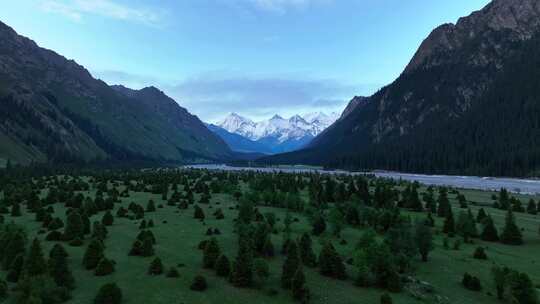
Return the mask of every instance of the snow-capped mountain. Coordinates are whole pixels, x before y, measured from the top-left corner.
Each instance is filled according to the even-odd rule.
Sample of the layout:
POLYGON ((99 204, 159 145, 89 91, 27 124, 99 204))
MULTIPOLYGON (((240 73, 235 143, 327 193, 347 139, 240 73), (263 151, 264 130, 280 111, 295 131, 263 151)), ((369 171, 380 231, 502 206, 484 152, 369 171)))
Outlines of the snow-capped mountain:
POLYGON ((312 139, 327 128, 339 118, 339 114, 333 113, 329 115, 320 112, 303 115, 295 115, 287 119, 277 115, 267 120, 255 122, 247 118, 241 116, 235 113, 231 113, 222 121, 214 125, 210 125, 210 129, 223 138, 231 147, 231 149, 244 151, 249 150, 246 141, 242 141, 241 147, 236 145, 239 141, 236 136, 240 135, 253 143, 251 152, 257 152, 273 154, 293 151, 301 148, 308 144, 312 139), (266 148, 261 150, 261 145, 266 148))
POLYGON ((303 116, 296 115, 286 119, 278 115, 273 116, 271 119, 255 122, 249 119, 243 117, 233 112, 217 125, 231 133, 239 134, 249 139, 256 141, 269 136, 277 138, 281 142, 297 138, 302 138, 308 136, 315 137, 339 118, 338 113, 333 113, 329 115, 320 112, 318 113, 310 113, 303 116))

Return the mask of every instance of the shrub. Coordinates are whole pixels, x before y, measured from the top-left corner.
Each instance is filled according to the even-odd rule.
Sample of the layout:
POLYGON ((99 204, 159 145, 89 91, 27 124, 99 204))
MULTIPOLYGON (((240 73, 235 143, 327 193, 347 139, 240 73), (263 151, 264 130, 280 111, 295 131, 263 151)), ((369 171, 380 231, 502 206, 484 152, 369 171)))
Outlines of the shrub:
POLYGON ((122 292, 120 288, 114 283, 110 283, 103 285, 100 289, 94 301, 94 304, 118 304, 122 302, 122 292))
POLYGON ((383 304, 392 304, 393 302, 393 301, 390 295, 386 293, 382 295, 381 295, 380 299, 380 303, 383 304))
POLYGON ((468 273, 465 273, 462 280, 462 283, 465 288, 474 291, 479 291, 482 289, 480 281, 477 277, 473 276, 468 273))
POLYGON ((474 259, 487 260, 487 254, 485 253, 485 249, 482 247, 477 247, 474 252, 473 257, 474 259))
POLYGON ((196 291, 203 291, 207 289, 207 283, 205 277, 201 276, 202 275, 197 275, 194 279, 190 287, 191 290, 196 291))
POLYGON ((148 272, 148 274, 153 275, 161 275, 163 272, 163 265, 160 258, 158 257, 156 257, 151 263, 148 272))
POLYGON ((98 276, 104 276, 113 273, 115 270, 114 264, 115 265, 114 261, 110 260, 106 258, 103 258, 99 263, 95 271, 95 275, 98 276))
POLYGON ((166 276, 169 278, 175 278, 179 277, 179 273, 177 269, 175 267, 171 267, 167 272, 166 276))

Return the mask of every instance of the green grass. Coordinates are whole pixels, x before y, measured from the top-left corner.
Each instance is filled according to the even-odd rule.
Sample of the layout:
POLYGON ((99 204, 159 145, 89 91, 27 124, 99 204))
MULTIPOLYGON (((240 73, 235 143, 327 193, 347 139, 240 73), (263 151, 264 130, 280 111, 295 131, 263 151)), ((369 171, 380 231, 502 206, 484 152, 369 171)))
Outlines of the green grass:
MULTIPOLYGON (((225 304, 248 303, 293 303, 290 293, 279 287, 283 258, 279 255, 269 260, 271 276, 263 288, 243 289, 235 288, 224 279, 214 275, 213 271, 201 270, 202 253, 197 248, 198 243, 206 238, 205 233, 208 227, 218 228, 222 234, 216 237, 222 249, 231 260, 235 258, 237 247, 237 237, 234 233, 232 222, 238 212, 228 208, 237 205, 231 196, 223 194, 213 195, 210 205, 200 205, 204 210, 207 218, 204 225, 193 217, 193 209, 179 210, 175 207, 166 206, 159 195, 131 192, 131 197, 122 199, 122 203, 115 205, 115 211, 121 204, 125 207, 133 201, 145 206, 149 199, 153 199, 157 205, 163 204, 164 208, 145 215, 146 220, 153 219, 156 225, 152 230, 157 240, 156 253, 162 260, 166 268, 182 263, 187 266, 179 268, 180 278, 152 277, 146 274, 148 267, 153 258, 131 257, 127 255, 138 232, 139 221, 134 221, 124 218, 115 218, 114 226, 108 227, 109 235, 106 241, 105 255, 116 261, 116 272, 106 277, 97 277, 82 267, 82 256, 89 241, 79 248, 65 246, 70 255, 69 262, 75 276, 77 287, 73 292, 73 298, 69 303, 91 303, 99 288, 104 283, 115 282, 122 288, 125 298, 124 303, 152 303, 159 304, 180 303, 225 304), (208 279, 209 289, 203 293, 189 290, 192 279, 198 274, 202 274, 208 279), (218 206, 223 209, 225 220, 216 220, 211 215, 218 206), (267 295, 270 288, 278 290, 278 296, 267 295)), ((417 257, 414 262, 418 278, 434 285, 437 294, 449 298, 449 303, 472 304, 494 303, 496 298, 485 293, 495 293, 491 281, 490 270, 494 261, 528 273, 535 284, 540 284, 540 255, 540 238, 537 233, 540 217, 516 213, 517 223, 525 229, 524 233, 525 245, 515 247, 475 240, 475 244, 462 244, 460 251, 442 249, 443 236, 439 233, 435 238, 436 247, 427 263, 421 263, 417 257), (471 292, 464 289, 460 283, 464 271, 479 277, 485 289, 481 292, 471 292), (479 245, 487 247, 488 261, 472 260, 473 250, 479 245)), ((305 269, 307 283, 312 293, 312 303, 332 303, 341 304, 364 303, 378 303, 382 290, 354 287, 352 279, 341 281, 326 278, 318 274, 316 269, 305 269)), ((362 230, 350 227, 343 231, 342 237, 348 241, 348 245, 339 245, 337 239, 326 235, 314 238, 314 249, 317 254, 324 239, 331 239, 339 252, 346 257, 351 256, 357 239, 362 234, 362 230)), ((37 236, 41 227, 23 208, 23 216, 15 218, 7 217, 7 221, 12 220, 24 226, 31 237, 37 236)), ((294 235, 309 231, 311 227, 304 215, 294 214, 300 221, 292 225, 294 235)), ((473 198, 482 203, 490 203, 492 193, 468 190, 463 192, 469 199, 473 198)), ((403 292, 392 295, 395 304, 424 303, 403 292)), ((493 216, 500 232, 504 219, 504 212, 489 208, 488 212, 493 216)), ((282 227, 284 209, 261 207, 260 212, 274 212, 280 220, 277 227, 282 227)), ((57 216, 65 218, 65 208, 57 203, 54 207, 57 216)), ((280 233, 271 238, 278 252, 282 239, 280 233)), ((42 242, 47 255, 54 242, 42 242)), ((354 270, 348 265, 347 270, 350 277, 354 276, 354 270)), ((91 220, 101 219, 102 212, 91 220)), ((437 226, 441 228, 441 221, 437 218, 437 226)), ((426 215, 410 213, 414 217, 426 215)), ((92 191, 83 194, 94 196, 92 191)), ((449 196, 455 204, 454 195, 449 196)))

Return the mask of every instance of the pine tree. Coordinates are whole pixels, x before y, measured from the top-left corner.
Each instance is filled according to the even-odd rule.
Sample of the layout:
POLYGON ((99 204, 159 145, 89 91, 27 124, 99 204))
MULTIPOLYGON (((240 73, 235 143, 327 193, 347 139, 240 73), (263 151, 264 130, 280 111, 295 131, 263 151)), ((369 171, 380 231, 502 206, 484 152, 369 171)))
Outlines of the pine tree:
POLYGON ((341 279, 346 279, 345 267, 341 258, 331 243, 327 241, 321 250, 319 257, 318 264, 322 275, 336 278, 341 279))
POLYGON ((308 233, 304 233, 301 237, 299 242, 300 256, 302 261, 305 266, 311 267, 315 267, 316 265, 317 259, 315 254, 313 251, 312 246, 312 242, 311 238, 308 233))
POLYGON ((231 267, 229 259, 224 255, 221 255, 217 260, 215 265, 216 273, 217 276, 226 277, 228 277, 230 273, 231 267))
POLYGON ((51 250, 49 256, 49 271, 57 286, 62 287, 69 289, 75 289, 75 281, 71 271, 67 262, 68 255, 65 249, 60 244, 56 244, 51 250))
POLYGON ((275 251, 274 246, 271 240, 271 236, 269 235, 266 239, 263 248, 263 255, 267 257, 272 257, 275 255, 275 251))
POLYGON ((493 242, 497 242, 499 241, 499 237, 498 232, 495 226, 492 218, 489 215, 484 219, 483 224, 483 230, 481 234, 481 239, 485 241, 493 242))
POLYGON ((452 210, 451 209, 450 203, 448 199, 447 192, 446 188, 440 188, 439 191, 438 203, 437 216, 440 217, 448 217, 447 213, 452 210))
POLYGON ((194 208, 194 218, 197 219, 204 220, 205 218, 204 212, 202 208, 201 208, 197 205, 195 205, 194 208))
POLYGON ((32 277, 47 274, 47 264, 45 260, 41 246, 40 242, 37 238, 33 240, 26 259, 25 260, 23 273, 25 277, 32 277))
POLYGON ((203 267, 206 268, 214 268, 215 265, 217 260, 221 253, 221 251, 218 243, 216 238, 211 238, 210 240, 206 245, 203 252, 203 267))
POLYGON ((104 249, 101 241, 95 239, 94 238, 88 246, 83 257, 83 265, 87 270, 91 270, 96 268, 97 267, 100 260, 104 257, 103 253, 104 249))
POLYGON ((114 261, 111 260, 104 257, 100 261, 97 266, 95 270, 95 275, 98 276, 105 276, 114 272, 115 270, 115 265, 114 261))
POLYGON ((446 217, 443 226, 443 233, 445 233, 449 235, 449 236, 453 236, 455 232, 455 226, 452 208, 449 208, 446 212, 446 217))
POLYGON ((305 285, 306 279, 301 267, 299 267, 293 277, 291 282, 291 286, 293 297, 296 300, 302 303, 307 303, 309 299, 310 295, 309 291, 305 285))
POLYGON ((505 225, 501 234, 500 237, 501 242, 508 245, 522 245, 523 243, 522 234, 515 222, 515 219, 512 210, 509 208, 506 216, 505 225))
POLYGON ((100 288, 100 289, 95 299, 94 300, 94 304, 120 304, 122 301, 122 292, 120 288, 114 283, 109 283, 104 285, 100 288))
POLYGON ((153 242, 151 238, 145 238, 142 244, 140 255, 144 257, 146 257, 153 256, 154 254, 153 242))
POLYGON ((9 267, 8 272, 6 279, 9 282, 15 283, 18 282, 22 275, 24 264, 24 257, 22 253, 21 253, 14 259, 9 267))
POLYGON ((253 255, 251 241, 248 237, 241 236, 239 240, 239 247, 238 254, 232 266, 231 278, 230 279, 232 284, 237 287, 248 287, 252 286, 253 282, 253 255))
POLYGON ((478 211, 477 215, 476 220, 478 223, 483 223, 483 222, 487 217, 487 215, 484 209, 485 208, 480 208, 478 211))
POLYGON ((73 210, 67 215, 66 225, 64 231, 64 238, 67 242, 76 238, 83 238, 85 233, 85 228, 83 220, 81 216, 77 210, 73 210))
POLYGON ((434 248, 433 243, 433 236, 430 228, 421 222, 417 222, 415 229, 415 241, 417 246, 423 262, 427 262, 429 253, 434 248))
POLYGON ((23 232, 15 232, 6 234, 6 239, 2 239, 2 242, 5 242, 5 247, 3 251, 2 258, 2 265, 4 269, 8 269, 17 256, 25 254, 26 248, 26 238, 23 232))
POLYGON ((527 208, 527 212, 530 214, 536 215, 537 214, 537 210, 535 201, 531 198, 529 201, 527 208))
POLYGON ((296 242, 292 241, 288 244, 287 256, 282 267, 281 286, 286 289, 290 289, 292 280, 296 272, 300 266, 300 258, 298 254, 298 250, 296 242))
POLYGON ((161 259, 158 257, 156 257, 151 263, 148 272, 148 274, 153 275, 161 275, 163 272, 163 265, 161 259))
POLYGON ((103 215, 101 223, 106 226, 109 226, 113 225, 114 222, 114 218, 109 210, 103 215))

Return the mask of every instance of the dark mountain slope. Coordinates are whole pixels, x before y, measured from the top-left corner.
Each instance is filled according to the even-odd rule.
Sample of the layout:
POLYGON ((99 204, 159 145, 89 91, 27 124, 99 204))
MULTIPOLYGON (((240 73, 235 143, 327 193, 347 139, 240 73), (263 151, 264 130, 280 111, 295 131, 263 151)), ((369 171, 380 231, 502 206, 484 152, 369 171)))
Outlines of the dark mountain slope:
POLYGON ((392 84, 382 89, 315 139, 307 150, 266 159, 267 162, 320 163, 330 166, 364 169, 385 169, 418 172, 493 175, 522 175, 533 174, 540 167, 537 140, 540 136, 538 125, 538 109, 540 105, 538 75, 540 68, 537 61, 540 51, 538 33, 540 29, 540 0, 495 0, 482 10, 462 19, 455 25, 445 25, 438 28, 426 39, 402 75, 392 84))
POLYGON ((61 161, 107 159, 116 159, 120 160, 139 159, 185 161, 189 159, 207 158, 226 158, 230 156, 230 151, 223 141, 205 128, 202 122, 155 88, 149 88, 127 94, 123 91, 109 87, 106 83, 95 79, 81 66, 51 51, 39 47, 32 41, 19 35, 7 25, 0 23, 0 100, 3 110, 0 116, 0 158, 7 158, 24 163, 31 161, 61 161))

